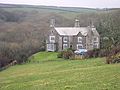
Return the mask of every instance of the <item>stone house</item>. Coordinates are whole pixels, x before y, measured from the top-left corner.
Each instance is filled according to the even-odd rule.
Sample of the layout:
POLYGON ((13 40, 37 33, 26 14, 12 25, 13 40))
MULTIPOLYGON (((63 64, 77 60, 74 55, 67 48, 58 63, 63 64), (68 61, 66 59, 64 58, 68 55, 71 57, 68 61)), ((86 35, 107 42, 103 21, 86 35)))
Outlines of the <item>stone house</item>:
POLYGON ((93 25, 86 27, 80 27, 79 22, 80 21, 76 19, 75 22, 75 26, 73 27, 55 27, 55 21, 53 20, 51 20, 51 23, 50 28, 51 28, 48 33, 46 41, 46 51, 61 51, 68 48, 72 48, 73 50, 82 49, 93 50, 91 49, 99 48, 100 46, 100 36, 96 29, 93 25))

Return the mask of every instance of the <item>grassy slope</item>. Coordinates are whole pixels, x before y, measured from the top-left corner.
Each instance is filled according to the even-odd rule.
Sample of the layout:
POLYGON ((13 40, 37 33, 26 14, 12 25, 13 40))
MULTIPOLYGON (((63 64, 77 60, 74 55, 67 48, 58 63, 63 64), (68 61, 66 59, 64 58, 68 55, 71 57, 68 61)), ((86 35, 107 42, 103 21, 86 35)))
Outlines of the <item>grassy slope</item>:
POLYGON ((79 61, 81 60, 57 60, 56 55, 58 54, 52 52, 48 53, 44 52, 40 52, 40 53, 34 55, 34 59, 33 56, 31 59, 37 60, 41 61, 41 63, 32 63, 20 65, 18 65, 11 67, 8 69, 1 72, 0 73, 0 90, 120 90, 120 64, 116 64, 110 65, 105 64, 104 59, 105 58, 100 58, 85 60, 79 61), (42 62, 44 61, 46 61, 47 62, 42 62))
POLYGON ((64 60, 60 58, 58 60, 57 55, 59 53, 55 52, 40 52, 34 55, 29 58, 31 61, 42 61, 40 62, 44 61, 48 61, 59 60, 64 60))

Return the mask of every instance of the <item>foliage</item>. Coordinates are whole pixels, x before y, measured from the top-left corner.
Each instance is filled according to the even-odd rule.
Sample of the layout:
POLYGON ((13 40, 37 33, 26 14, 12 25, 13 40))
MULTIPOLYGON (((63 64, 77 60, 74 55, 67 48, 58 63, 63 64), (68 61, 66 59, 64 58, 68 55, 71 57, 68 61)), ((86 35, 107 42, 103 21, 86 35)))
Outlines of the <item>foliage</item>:
POLYGON ((25 12, 13 12, 5 11, 4 9, 0 9, 0 20, 2 20, 6 22, 17 22, 23 20, 22 18, 26 17, 25 16, 25 12))
POLYGON ((57 56, 59 58, 70 59, 71 57, 71 60, 74 55, 73 50, 70 48, 67 49, 63 51, 60 51, 57 56))
POLYGON ((64 51, 63 54, 63 58, 66 59, 71 59, 69 58, 73 56, 73 52, 70 50, 66 50, 68 51, 64 51))
POLYGON ((114 63, 120 63, 120 46, 115 46, 117 47, 113 47, 110 51, 106 58, 106 62, 107 64, 114 63))
POLYGON ((99 57, 106 57, 109 53, 110 50, 108 49, 100 49, 99 53, 99 57))
POLYGON ((100 49, 93 49, 95 50, 90 50, 86 53, 85 57, 87 58, 98 57, 99 57, 100 49))
POLYGON ((109 64, 116 63, 120 63, 120 53, 117 54, 112 56, 106 57, 106 63, 109 64))

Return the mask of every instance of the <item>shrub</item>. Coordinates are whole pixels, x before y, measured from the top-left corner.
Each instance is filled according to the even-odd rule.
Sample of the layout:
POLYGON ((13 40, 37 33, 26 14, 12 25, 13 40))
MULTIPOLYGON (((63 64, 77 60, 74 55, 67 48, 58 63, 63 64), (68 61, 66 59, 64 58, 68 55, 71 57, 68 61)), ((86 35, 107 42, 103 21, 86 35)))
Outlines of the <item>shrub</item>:
POLYGON ((110 55, 114 55, 114 54, 118 52, 118 50, 114 49, 114 52, 113 50, 105 49, 93 49, 95 50, 90 50, 86 53, 85 57, 87 58, 100 57, 106 57, 110 55), (110 54, 110 53, 111 53, 112 54, 110 54))
POLYGON ((100 49, 93 49, 95 50, 90 50, 86 53, 85 57, 90 58, 94 57, 98 57, 100 52, 100 49))
POLYGON ((108 55, 109 51, 108 49, 101 49, 99 53, 99 57, 106 57, 108 55))
POLYGON ((117 47, 114 47, 109 51, 108 56, 110 55, 114 55, 120 52, 120 46, 115 46, 117 47))
POLYGON ((93 56, 93 52, 94 51, 90 50, 86 53, 85 57, 88 58, 94 57, 93 56))
POLYGON ((116 63, 120 63, 120 46, 116 46, 118 47, 113 47, 108 54, 106 58, 106 62, 107 64, 116 63))
POLYGON ((120 63, 120 53, 118 53, 118 54, 106 57, 106 63, 109 64, 116 63, 120 63))
POLYGON ((63 58, 66 59, 70 59, 71 56, 72 58, 73 52, 70 50, 66 50, 68 51, 64 51, 63 54, 63 58))
POLYGON ((73 59, 74 54, 72 50, 70 49, 66 49, 66 50, 59 52, 57 56, 59 58, 69 59, 73 59))

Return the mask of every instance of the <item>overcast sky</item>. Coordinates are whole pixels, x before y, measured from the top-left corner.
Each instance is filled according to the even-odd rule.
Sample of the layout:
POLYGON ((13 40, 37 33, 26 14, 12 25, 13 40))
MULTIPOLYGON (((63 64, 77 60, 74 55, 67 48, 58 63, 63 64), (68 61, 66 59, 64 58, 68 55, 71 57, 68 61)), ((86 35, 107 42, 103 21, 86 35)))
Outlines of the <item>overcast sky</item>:
POLYGON ((59 6, 74 7, 82 7, 97 8, 120 8, 120 0, 0 0, 0 3, 16 4, 23 4, 36 5, 40 5, 55 6, 59 6))

